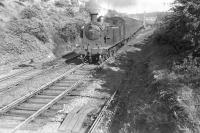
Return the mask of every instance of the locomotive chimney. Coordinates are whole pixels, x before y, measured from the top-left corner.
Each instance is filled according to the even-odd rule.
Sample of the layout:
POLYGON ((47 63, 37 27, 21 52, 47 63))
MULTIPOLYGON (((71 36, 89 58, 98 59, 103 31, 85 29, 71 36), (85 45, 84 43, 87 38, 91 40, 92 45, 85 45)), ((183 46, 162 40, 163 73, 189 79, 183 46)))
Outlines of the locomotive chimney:
POLYGON ((97 22, 97 17, 98 13, 90 13, 91 21, 92 22, 97 22))

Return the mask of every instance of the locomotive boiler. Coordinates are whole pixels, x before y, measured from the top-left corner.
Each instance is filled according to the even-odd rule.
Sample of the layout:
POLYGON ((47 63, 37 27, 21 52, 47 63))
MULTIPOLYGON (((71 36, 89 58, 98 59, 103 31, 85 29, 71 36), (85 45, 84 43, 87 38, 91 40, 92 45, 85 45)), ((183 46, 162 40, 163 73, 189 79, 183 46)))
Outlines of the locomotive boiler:
POLYGON ((97 18, 98 14, 99 13, 91 13, 90 16, 91 17, 91 21, 83 27, 82 32, 82 43, 79 48, 78 52, 81 56, 81 59, 86 62, 93 63, 97 62, 101 62, 105 60, 109 57, 113 55, 120 47, 127 43, 128 40, 130 39, 143 27, 142 22, 134 19, 123 17, 101 17, 97 18))

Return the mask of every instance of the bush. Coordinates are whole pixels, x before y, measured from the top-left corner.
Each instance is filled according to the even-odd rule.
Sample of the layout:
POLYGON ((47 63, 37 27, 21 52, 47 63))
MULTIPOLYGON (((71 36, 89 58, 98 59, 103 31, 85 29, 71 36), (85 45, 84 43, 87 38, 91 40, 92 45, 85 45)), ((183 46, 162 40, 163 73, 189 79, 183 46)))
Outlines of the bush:
POLYGON ((58 33, 61 38, 66 42, 74 42, 77 38, 79 35, 77 28, 77 24, 73 23, 69 23, 67 24, 63 27, 58 30, 58 33))
POLYGON ((158 29, 158 33, 155 38, 156 41, 173 46, 176 50, 177 52, 181 52, 185 51, 189 49, 194 51, 198 49, 199 48, 200 28, 200 13, 199 15, 200 10, 199 6, 200 6, 199 0, 187 0, 189 1, 181 0, 176 0, 171 15, 167 16, 164 20, 160 27, 158 29))
POLYGON ((9 22, 7 26, 10 32, 15 35, 20 36, 21 36, 22 33, 27 33, 31 35, 33 35, 37 38, 44 43, 48 42, 48 35, 47 37, 45 29, 43 25, 43 24, 34 19, 24 19, 22 20, 13 20, 9 22))
POLYGON ((60 7, 61 8, 66 6, 69 5, 69 2, 65 0, 59 0, 55 2, 55 6, 58 7, 60 7))
POLYGON ((75 15, 75 13, 72 8, 66 8, 65 11, 65 15, 69 17, 74 17, 75 15))
POLYGON ((5 5, 1 2, 0 1, 0 6, 5 7, 5 5))
POLYGON ((20 14, 20 18, 25 19, 31 19, 31 18, 39 16, 39 12, 41 12, 39 8, 35 5, 34 6, 28 7, 21 11, 20 14))
POLYGON ((185 76, 184 78, 187 80, 197 76, 197 78, 200 73, 200 58, 198 57, 193 58, 192 56, 188 56, 188 57, 183 59, 183 61, 179 62, 175 62, 172 69, 177 73, 182 75, 186 75, 185 76))
POLYGON ((154 41, 160 45, 169 45, 173 47, 176 52, 177 53, 178 53, 188 50, 192 48, 192 44, 190 40, 184 39, 183 40, 184 34, 180 31, 178 31, 174 28, 167 25, 164 25, 160 27, 154 32, 154 41))

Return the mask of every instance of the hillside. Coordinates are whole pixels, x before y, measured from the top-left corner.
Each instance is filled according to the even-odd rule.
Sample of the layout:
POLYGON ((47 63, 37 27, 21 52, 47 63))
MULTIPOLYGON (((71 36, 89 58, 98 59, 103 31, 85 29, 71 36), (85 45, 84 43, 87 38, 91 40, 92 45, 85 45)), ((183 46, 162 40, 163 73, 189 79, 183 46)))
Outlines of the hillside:
POLYGON ((7 64, 19 64, 28 61, 32 59, 35 61, 42 59, 47 60, 55 58, 55 56, 60 56, 65 52, 73 50, 75 44, 80 42, 79 35, 80 27, 87 21, 89 17, 88 13, 85 8, 81 6, 77 3, 73 1, 67 0, 1 0, 0 3, 0 66, 7 64), (65 50, 62 49, 65 48, 65 50))

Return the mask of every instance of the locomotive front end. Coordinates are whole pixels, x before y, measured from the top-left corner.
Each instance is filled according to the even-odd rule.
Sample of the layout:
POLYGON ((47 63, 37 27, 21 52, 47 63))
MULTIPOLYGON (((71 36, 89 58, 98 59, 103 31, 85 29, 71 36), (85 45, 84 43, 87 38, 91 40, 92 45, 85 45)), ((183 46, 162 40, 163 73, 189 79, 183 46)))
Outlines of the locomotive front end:
POLYGON ((98 13, 91 13, 90 16, 91 16, 91 20, 90 23, 86 24, 83 29, 82 41, 82 45, 80 47, 81 50, 79 52, 85 60, 85 59, 90 62, 95 61, 97 61, 99 59, 99 55, 104 51, 100 48, 103 46, 104 40, 104 30, 103 26, 101 22, 97 21, 97 17, 98 13))

